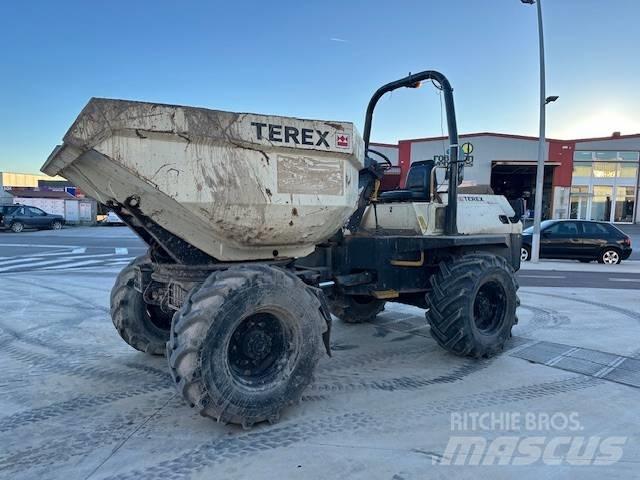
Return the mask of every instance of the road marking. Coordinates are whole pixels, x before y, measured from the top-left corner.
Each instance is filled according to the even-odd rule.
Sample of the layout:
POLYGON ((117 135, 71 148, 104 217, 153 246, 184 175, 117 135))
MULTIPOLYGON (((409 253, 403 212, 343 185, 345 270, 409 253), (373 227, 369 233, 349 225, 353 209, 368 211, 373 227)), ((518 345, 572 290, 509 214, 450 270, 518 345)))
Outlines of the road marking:
POLYGON ((604 367, 599 371, 594 374, 595 377, 601 378, 605 376, 616 368, 626 360, 626 358, 624 357, 619 356, 614 359, 614 360, 604 367))
MULTIPOLYGON (((131 261, 137 257, 127 257, 123 259, 115 261, 106 261, 105 263, 101 263, 105 261, 97 261, 87 260, 83 262, 77 262, 73 264, 66 264, 47 267, 42 268, 41 270, 58 270, 56 271, 65 270, 68 268, 74 268, 79 269, 79 267, 86 266, 81 270, 85 271, 89 271, 95 267, 100 267, 100 269, 108 268, 113 267, 121 267, 131 262, 131 261)), ((103 271, 101 270, 94 270, 97 271, 103 271)))
POLYGON ((579 347, 574 347, 562 353, 551 359, 544 364, 548 366, 553 366, 565 358, 570 356, 574 353, 579 350, 579 347))
POLYGON ((86 260, 77 262, 70 263, 66 263, 62 265, 58 265, 46 267, 42 268, 42 270, 51 270, 55 269, 59 270, 63 267, 62 269, 69 269, 85 265, 90 265, 97 264, 103 262, 103 260, 86 260))
POLYGON ((99 262, 109 261, 103 257, 114 257, 113 252, 108 254, 80 255, 73 257, 62 255, 55 259, 49 260, 45 260, 37 257, 16 259, 4 262, 0 262, 0 272, 5 272, 19 270, 21 269, 38 270, 33 267, 38 267, 48 265, 61 264, 72 265, 75 261, 84 257, 86 259, 93 259, 100 258, 99 262))
POLYGON ((75 245, 60 245, 38 244, 23 244, 25 243, 14 244, 0 243, 0 246, 15 247, 41 248, 62 248, 66 249, 81 248, 75 245))
POLYGON ((608 278, 609 281, 618 282, 633 282, 640 283, 640 279, 621 278, 608 278))
POLYGON ((20 259, 25 260, 34 257, 39 257, 37 258, 52 256, 58 256, 67 255, 71 253, 70 249, 62 249, 51 252, 47 251, 47 253, 34 253, 30 254, 18 255, 11 257, 6 257, 9 258, 20 259))
POLYGON ((70 252, 73 254, 83 254, 86 252, 87 248, 82 247, 80 248, 75 248, 70 252))
POLYGON ((128 249, 126 248, 115 248, 115 254, 118 255, 127 255, 128 253, 128 249))
POLYGON ((19 258, 11 260, 4 261, 0 264, 2 265, 8 265, 16 263, 32 261, 39 260, 39 257, 30 257, 26 258, 19 258))
POLYGON ((567 276, 553 275, 527 275, 519 274, 518 277, 523 278, 533 278, 554 279, 565 279, 566 277, 567 276))

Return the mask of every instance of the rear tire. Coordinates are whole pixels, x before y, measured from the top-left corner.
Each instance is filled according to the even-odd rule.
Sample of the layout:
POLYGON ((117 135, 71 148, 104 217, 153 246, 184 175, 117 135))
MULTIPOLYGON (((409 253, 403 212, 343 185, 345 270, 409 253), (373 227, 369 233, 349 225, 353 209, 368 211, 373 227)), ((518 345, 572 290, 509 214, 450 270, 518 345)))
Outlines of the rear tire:
POLYGON ((15 233, 21 233, 24 229, 24 224, 21 222, 14 222, 11 226, 11 230, 15 233))
POLYGON ((386 302, 369 296, 338 295, 329 299, 329 306, 331 313, 344 322, 353 324, 369 322, 373 320, 378 314, 384 310, 386 302))
POLYGON ((245 265, 212 273, 201 286, 192 290, 183 306, 175 315, 167 348, 167 356, 171 373, 178 390, 189 405, 198 409, 201 415, 213 418, 220 422, 239 424, 246 428, 265 420, 275 422, 284 407, 300 400, 304 390, 311 381, 314 370, 321 354, 322 336, 326 323, 320 311, 320 300, 301 280, 291 273, 279 268, 262 265, 245 265))
POLYGON ((137 350, 154 355, 164 355, 166 350, 166 344, 169 339, 172 311, 164 311, 158 306, 148 305, 144 302, 143 295, 134 288, 134 282, 138 265, 149 262, 149 257, 145 255, 135 259, 121 271, 117 278, 111 293, 111 315, 113 323, 121 337, 125 342, 137 350))
POLYGON ((610 264, 608 265, 616 264, 620 264, 622 260, 619 250, 612 248, 605 248, 600 254, 597 260, 599 264, 610 264))
POLYGON ((521 248, 521 256, 520 254, 521 261, 529 261, 531 258, 531 247, 530 247, 526 245, 522 245, 521 248))
POLYGON ((516 323, 517 293, 518 286, 513 269, 503 257, 490 254, 474 253, 440 263, 440 271, 431 278, 432 291, 425 296, 430 309, 426 313, 426 317, 431 327, 431 335, 442 348, 459 356, 490 357, 503 350, 505 342, 511 335, 512 326, 516 323))

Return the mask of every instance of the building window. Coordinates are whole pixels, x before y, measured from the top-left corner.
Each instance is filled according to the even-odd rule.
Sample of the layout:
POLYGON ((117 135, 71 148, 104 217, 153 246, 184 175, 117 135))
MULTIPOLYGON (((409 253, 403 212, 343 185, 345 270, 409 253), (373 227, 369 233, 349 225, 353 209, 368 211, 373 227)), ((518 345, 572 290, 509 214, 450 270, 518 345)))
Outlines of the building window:
POLYGON ((586 219, 587 211, 587 206, 589 198, 589 185, 585 186, 571 186, 570 205, 570 219, 586 219))
POLYGON ((624 162, 626 163, 619 163, 619 170, 618 177, 636 179, 638 172, 638 163, 624 162))
POLYGON ((639 160, 640 152, 618 152, 618 157, 620 160, 633 161, 638 162, 639 160))
POLYGON ((614 222, 633 222, 633 214, 635 209, 636 187, 616 187, 616 196, 614 218, 614 222))
POLYGON ((591 177, 592 166, 592 162, 590 161, 588 162, 574 162, 573 167, 573 177, 587 177, 587 178, 591 177))
POLYGON ((596 161, 598 162, 593 162, 592 166, 593 172, 593 176, 597 178, 612 178, 616 177, 617 167, 617 162, 606 162, 596 161))
POLYGON ((638 185, 638 176, 640 152, 622 151, 575 151, 574 156, 572 183, 570 199, 570 218, 579 219, 633 223, 636 207, 636 196, 638 185))
POLYGON ((574 162, 582 161, 586 161, 591 162, 593 159, 593 152, 589 151, 575 151, 574 154, 574 162))

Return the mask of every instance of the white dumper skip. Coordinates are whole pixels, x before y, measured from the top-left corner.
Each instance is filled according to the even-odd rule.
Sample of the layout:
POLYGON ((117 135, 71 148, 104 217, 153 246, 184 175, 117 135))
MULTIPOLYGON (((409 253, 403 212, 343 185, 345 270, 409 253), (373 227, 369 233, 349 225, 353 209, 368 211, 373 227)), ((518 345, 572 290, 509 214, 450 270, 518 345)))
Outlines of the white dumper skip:
POLYGON ((86 106, 64 137, 64 143, 53 151, 42 170, 49 175, 62 175, 100 202, 123 204, 134 197, 140 211, 158 225, 220 261, 254 260, 305 256, 340 229, 356 207, 358 192, 358 172, 363 166, 363 141, 351 123, 313 120, 220 111, 180 106, 93 98, 86 106))

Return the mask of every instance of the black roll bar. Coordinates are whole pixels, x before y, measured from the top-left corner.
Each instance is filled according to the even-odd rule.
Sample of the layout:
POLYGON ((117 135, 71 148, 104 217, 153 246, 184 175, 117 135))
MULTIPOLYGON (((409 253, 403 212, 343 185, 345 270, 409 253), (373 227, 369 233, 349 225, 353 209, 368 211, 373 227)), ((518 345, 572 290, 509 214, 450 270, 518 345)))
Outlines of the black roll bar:
POLYGON ((449 235, 457 234, 457 198, 458 176, 458 135, 453 95, 453 90, 448 80, 442 73, 430 69, 416 74, 411 74, 404 78, 387 84, 378 89, 371 98, 366 111, 364 133, 365 153, 369 147, 372 121, 375 108, 380 98, 385 94, 399 88, 416 88, 420 82, 427 80, 434 80, 441 85, 444 96, 450 150, 449 155, 450 162, 449 167, 448 203, 445 216, 445 233, 449 235))

